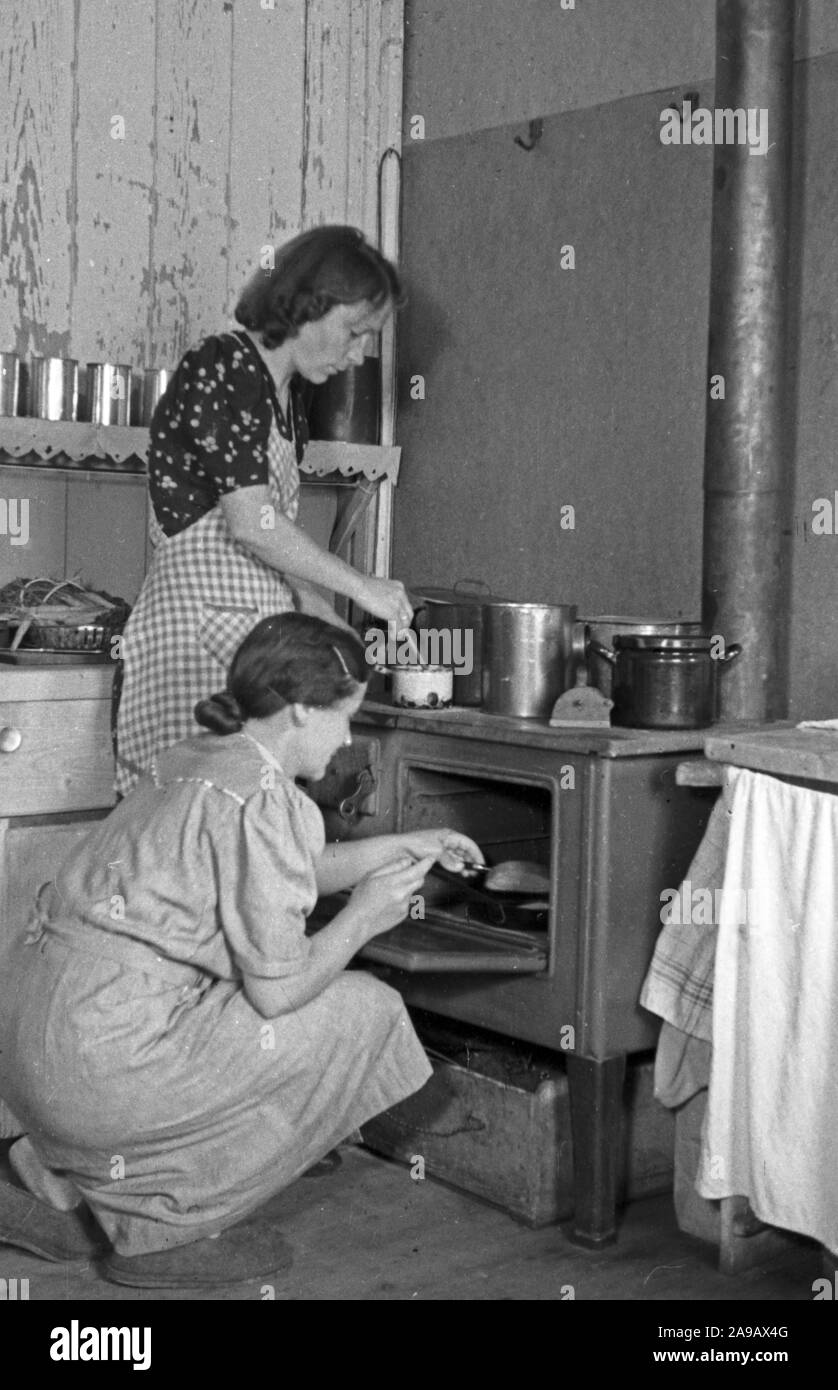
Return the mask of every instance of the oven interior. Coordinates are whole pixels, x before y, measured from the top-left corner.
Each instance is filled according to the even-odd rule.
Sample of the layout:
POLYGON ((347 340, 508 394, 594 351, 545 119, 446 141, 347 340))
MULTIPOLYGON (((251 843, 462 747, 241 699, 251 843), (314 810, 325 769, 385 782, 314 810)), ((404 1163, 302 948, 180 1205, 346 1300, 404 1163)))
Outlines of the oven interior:
POLYGON ((364 957, 411 971, 463 971, 535 974, 548 968, 550 928, 555 913, 554 840, 554 811, 552 787, 476 771, 425 762, 402 762, 398 771, 397 830, 403 832, 443 826, 465 833, 479 845, 489 866, 522 860, 539 868, 550 881, 549 892, 512 894, 480 890, 478 880, 466 880, 431 872, 427 877, 420 897, 412 903, 409 917, 397 927, 370 942, 363 950, 364 957))

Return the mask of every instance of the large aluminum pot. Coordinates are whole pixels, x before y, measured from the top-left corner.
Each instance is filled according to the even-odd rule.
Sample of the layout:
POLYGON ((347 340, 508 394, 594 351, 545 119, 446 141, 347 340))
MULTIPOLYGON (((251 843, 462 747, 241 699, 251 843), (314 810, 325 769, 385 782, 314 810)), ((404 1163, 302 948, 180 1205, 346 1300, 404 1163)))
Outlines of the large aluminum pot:
POLYGON ((526 718, 549 719, 555 700, 574 684, 577 663, 584 659, 585 637, 584 626, 576 621, 576 605, 549 605, 493 601, 484 606, 483 675, 483 703, 486 711, 526 718))
POLYGON ((612 723, 619 726, 652 729, 691 729, 709 726, 719 718, 719 672, 741 652, 741 646, 729 643, 722 652, 717 650, 718 638, 705 635, 675 637, 616 635, 612 651, 591 638, 589 647, 614 666, 612 723))
POLYGON ((458 581, 452 589, 423 586, 410 588, 414 604, 413 626, 420 640, 420 649, 423 660, 451 665, 454 671, 453 700, 456 705, 481 706, 483 698, 483 642, 485 605, 496 602, 483 581, 464 579, 458 581))
POLYGON ((647 636, 699 636, 704 630, 701 622, 676 619, 604 615, 579 619, 586 625, 588 641, 587 659, 590 683, 608 697, 612 697, 613 679, 613 666, 590 645, 591 641, 611 648, 616 636, 632 634, 647 636))

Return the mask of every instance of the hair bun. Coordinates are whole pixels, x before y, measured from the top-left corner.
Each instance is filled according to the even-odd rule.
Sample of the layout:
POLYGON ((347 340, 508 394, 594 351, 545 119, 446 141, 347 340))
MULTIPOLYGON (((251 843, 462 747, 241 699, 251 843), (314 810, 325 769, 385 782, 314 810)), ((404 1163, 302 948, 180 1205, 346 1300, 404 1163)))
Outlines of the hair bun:
POLYGON ((244 719, 242 710, 237 700, 227 691, 214 693, 210 698, 197 702, 194 711, 195 719, 199 724, 220 735, 227 735, 239 732, 243 726, 244 719))

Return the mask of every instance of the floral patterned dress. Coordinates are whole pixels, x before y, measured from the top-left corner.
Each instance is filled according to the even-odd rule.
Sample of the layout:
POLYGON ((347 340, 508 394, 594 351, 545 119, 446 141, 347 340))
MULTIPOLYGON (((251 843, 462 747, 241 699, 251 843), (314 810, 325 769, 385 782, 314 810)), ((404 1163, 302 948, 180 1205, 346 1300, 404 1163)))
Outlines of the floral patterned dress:
POLYGON ((186 354, 156 412, 151 429, 149 485, 153 511, 149 524, 155 557, 122 639, 124 671, 117 726, 117 790, 124 796, 159 751, 198 731, 193 712, 196 702, 225 687, 228 666, 238 645, 262 617, 294 607, 293 592, 281 574, 256 558, 231 537, 219 504, 222 496, 241 487, 267 485, 272 508, 294 521, 299 502, 299 463, 307 436, 300 395, 293 389, 291 419, 286 425, 269 372, 256 348, 246 334, 230 333, 212 337, 186 354))

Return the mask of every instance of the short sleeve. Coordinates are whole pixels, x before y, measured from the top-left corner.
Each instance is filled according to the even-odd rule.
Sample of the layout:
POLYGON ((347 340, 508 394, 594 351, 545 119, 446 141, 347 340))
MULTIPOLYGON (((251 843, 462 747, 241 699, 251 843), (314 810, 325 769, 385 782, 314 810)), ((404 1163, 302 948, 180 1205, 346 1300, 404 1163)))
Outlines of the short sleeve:
POLYGON ((167 422, 190 457, 190 463, 212 482, 219 496, 245 486, 267 485, 269 473, 268 442, 274 409, 258 356, 232 334, 209 338, 185 355, 180 364, 167 422))
POLYGON ((311 946, 305 935, 306 919, 317 901, 314 861, 322 853, 324 838, 322 817, 314 804, 295 788, 282 788, 247 798, 237 815, 227 818, 225 837, 218 846, 219 921, 232 959, 242 974, 263 978, 279 978, 297 973, 306 963, 311 946))

